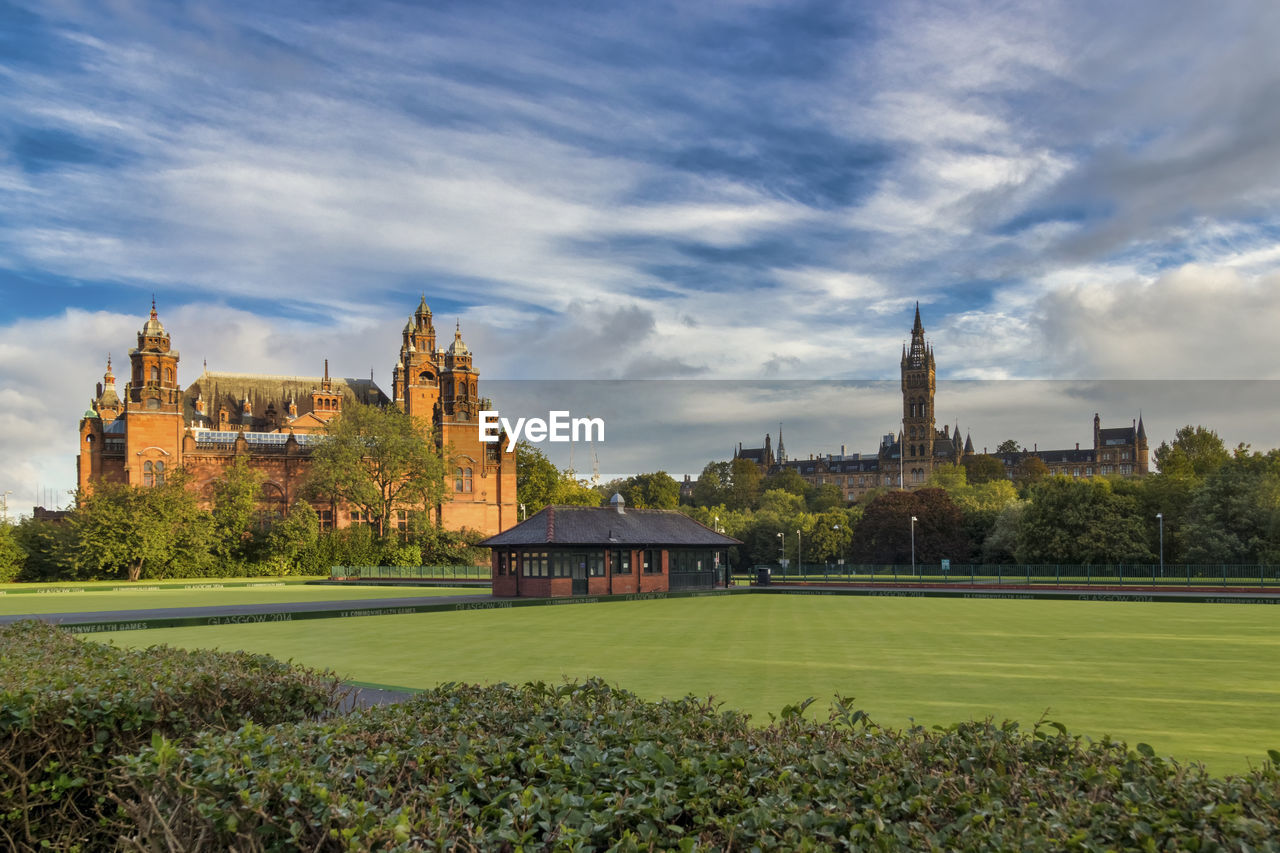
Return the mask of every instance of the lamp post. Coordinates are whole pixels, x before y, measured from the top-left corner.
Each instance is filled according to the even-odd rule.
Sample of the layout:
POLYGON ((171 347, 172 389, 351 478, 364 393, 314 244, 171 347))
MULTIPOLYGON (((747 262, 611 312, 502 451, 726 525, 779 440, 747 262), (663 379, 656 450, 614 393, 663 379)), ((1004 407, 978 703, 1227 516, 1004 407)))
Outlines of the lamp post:
POLYGON ((776 534, 780 541, 780 566, 783 568, 784 578, 786 573, 785 560, 785 537, 783 531, 776 534))
POLYGON ((911 540, 911 550, 912 572, 913 579, 915 578, 916 572, 915 547, 914 536, 914 527, 917 520, 917 516, 911 516, 910 520, 911 540))
MULTIPOLYGON (((838 541, 837 542, 839 550, 838 555, 839 564, 843 567, 844 560, 843 557, 843 550, 838 541)), ((840 525, 833 525, 832 528, 836 535, 838 540, 840 536, 839 532, 841 529, 840 525)))
POLYGON ((802 546, 801 532, 798 528, 796 531, 798 556, 797 554, 798 572, 799 577, 803 577, 802 546))
POLYGON ((1163 513, 1157 513, 1156 518, 1159 525, 1159 554, 1160 576, 1164 578, 1164 564, 1163 541, 1163 513))

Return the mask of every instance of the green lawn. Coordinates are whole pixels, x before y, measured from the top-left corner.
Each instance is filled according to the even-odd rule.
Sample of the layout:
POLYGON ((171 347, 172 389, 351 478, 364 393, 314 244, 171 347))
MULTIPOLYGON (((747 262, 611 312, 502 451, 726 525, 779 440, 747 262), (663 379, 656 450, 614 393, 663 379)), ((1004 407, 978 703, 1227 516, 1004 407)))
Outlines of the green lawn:
POLYGON ((1280 653, 1279 608, 1263 605, 1234 605, 784 596, 737 596, 143 631, 111 635, 114 642, 143 646, 157 643, 258 651, 310 665, 329 667, 358 681, 423 687, 446 681, 516 681, 597 675, 649 697, 707 693, 761 718, 809 695, 819 698, 811 715, 838 691, 884 725, 941 724, 990 715, 1031 724, 1044 713, 1078 733, 1148 742, 1161 754, 1203 762, 1216 772, 1236 771, 1263 760, 1266 748, 1280 748, 1280 653))
MULTIPOLYGON (((404 586, 312 586, 293 584, 271 586, 260 586, 182 589, 169 586, 149 590, 144 582, 135 588, 79 592, 60 592, 0 596, 0 615, 38 614, 185 607, 394 598, 421 596, 488 594, 488 588, 459 588, 404 586)), ((188 583, 195 586, 205 583, 216 585, 218 580, 201 581, 195 580, 188 583)))

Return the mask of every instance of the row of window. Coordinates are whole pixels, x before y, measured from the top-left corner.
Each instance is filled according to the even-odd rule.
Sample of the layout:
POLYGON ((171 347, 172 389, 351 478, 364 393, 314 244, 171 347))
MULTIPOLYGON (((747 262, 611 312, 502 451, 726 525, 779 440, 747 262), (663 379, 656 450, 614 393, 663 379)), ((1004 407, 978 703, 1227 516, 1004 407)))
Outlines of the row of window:
POLYGON ((163 485, 165 478, 165 464, 161 461, 145 461, 143 464, 143 486, 158 486, 163 485))
MULTIPOLYGON (((613 549, 608 554, 609 563, 603 551, 553 551, 499 552, 497 574, 503 576, 519 573, 522 577, 544 577, 573 578, 575 568, 582 569, 578 577, 605 577, 607 566, 612 565, 613 575, 630 575, 632 571, 632 551, 613 549)), ((641 553, 641 571, 646 574, 662 574, 660 552, 653 550, 645 550, 641 553)), ((687 569, 672 569, 683 571, 701 571, 703 565, 711 565, 700 551, 697 560, 699 568, 687 569)), ((672 561, 676 560, 686 552, 672 552, 672 561)))

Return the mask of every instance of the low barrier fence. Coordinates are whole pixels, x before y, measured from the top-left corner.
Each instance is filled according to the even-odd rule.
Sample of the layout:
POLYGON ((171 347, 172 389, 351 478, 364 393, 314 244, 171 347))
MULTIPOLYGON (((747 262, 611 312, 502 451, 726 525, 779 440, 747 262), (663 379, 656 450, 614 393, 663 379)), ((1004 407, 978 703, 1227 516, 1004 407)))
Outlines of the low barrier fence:
POLYGON ((1233 587, 1256 588, 1280 587, 1280 565, 1172 565, 1122 564, 1080 565, 1036 564, 952 564, 945 568, 938 563, 915 565, 819 565, 754 567, 750 572, 735 571, 733 578, 739 583, 757 581, 761 568, 769 568, 772 582, 824 582, 888 584, 1051 586, 1233 587))
POLYGON ((397 580, 478 580, 489 581, 491 577, 490 566, 464 565, 446 565, 444 566, 332 566, 330 572, 330 579, 397 580))

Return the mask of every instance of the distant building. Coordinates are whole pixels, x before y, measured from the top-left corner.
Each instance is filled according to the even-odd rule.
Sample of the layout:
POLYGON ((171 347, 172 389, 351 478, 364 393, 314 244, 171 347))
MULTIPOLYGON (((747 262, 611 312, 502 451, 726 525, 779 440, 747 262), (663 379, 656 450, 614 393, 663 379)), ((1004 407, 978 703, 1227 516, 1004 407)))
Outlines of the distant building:
MULTIPOLYGON (((98 481, 125 483, 144 488, 159 485, 180 466, 192 477, 192 487, 207 498, 213 484, 239 457, 264 474, 263 509, 281 513, 299 498, 314 446, 331 422, 352 404, 395 405, 429 426, 436 446, 449 451, 445 481, 446 500, 437 510, 442 525, 494 533, 516 523, 516 454, 503 452, 501 443, 483 444, 479 442, 478 411, 491 406, 478 396, 478 375, 458 327, 449 348, 437 348, 431 312, 424 298, 403 329, 399 361, 393 369, 393 396, 389 398, 371 379, 331 377, 326 359, 322 377, 304 377, 214 372, 207 368, 184 390, 177 381, 179 356, 154 306, 130 353, 130 372, 122 398, 116 391, 111 361, 79 426, 78 487, 87 494, 98 481)), ((362 514, 346 506, 315 505, 326 527, 371 523, 362 514)), ((404 512, 395 523, 408 524, 404 512)))
MULTIPOLYGON (((939 466, 960 463, 975 452, 971 436, 962 439, 958 424, 951 430, 935 427, 936 364, 932 345, 927 342, 917 303, 910 344, 904 346, 900 366, 903 419, 896 437, 891 433, 883 436, 878 450, 869 454, 851 453, 811 455, 806 459, 788 459, 783 444, 781 425, 776 455, 773 449, 770 435, 766 434, 763 448, 745 448, 740 444, 733 458, 755 461, 767 475, 789 468, 796 470, 805 481, 814 486, 832 484, 840 488, 846 500, 856 500, 873 488, 894 487, 913 489, 924 485, 939 466)), ((1029 455, 1039 457, 1053 474, 1077 477, 1113 474, 1137 477, 1148 473, 1148 450, 1145 429, 1140 417, 1129 427, 1102 429, 1099 415, 1094 415, 1093 448, 1066 450, 1026 450, 1015 453, 993 454, 1005 464, 1007 475, 1012 479, 1020 462, 1029 455)))
POLYGON ((492 593, 500 597, 555 597, 577 595, 597 596, 712 588, 725 583, 728 568, 727 548, 741 543, 672 510, 627 509, 621 495, 615 495, 609 507, 547 506, 521 523, 480 543, 491 549, 492 593))

